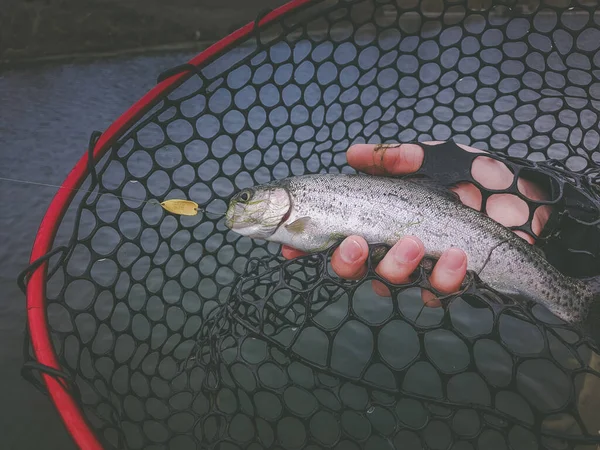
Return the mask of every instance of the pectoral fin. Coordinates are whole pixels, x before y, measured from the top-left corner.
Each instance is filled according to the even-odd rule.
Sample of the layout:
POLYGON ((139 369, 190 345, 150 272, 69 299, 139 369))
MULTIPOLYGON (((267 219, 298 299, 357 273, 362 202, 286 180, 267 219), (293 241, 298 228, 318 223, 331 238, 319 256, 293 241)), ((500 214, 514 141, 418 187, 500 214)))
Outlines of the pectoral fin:
POLYGON ((298 234, 304 232, 310 221, 310 217, 305 216, 307 217, 302 217, 287 225, 285 225, 285 227, 289 232, 298 234))

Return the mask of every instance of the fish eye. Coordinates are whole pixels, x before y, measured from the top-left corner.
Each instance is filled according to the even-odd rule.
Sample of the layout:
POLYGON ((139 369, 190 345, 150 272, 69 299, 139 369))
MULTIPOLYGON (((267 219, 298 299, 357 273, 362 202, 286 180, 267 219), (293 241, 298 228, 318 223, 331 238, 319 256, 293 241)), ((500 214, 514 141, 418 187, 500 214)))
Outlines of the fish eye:
POLYGON ((240 200, 244 202, 248 202, 250 200, 251 196, 251 192, 247 190, 246 191, 242 191, 240 194, 240 200))

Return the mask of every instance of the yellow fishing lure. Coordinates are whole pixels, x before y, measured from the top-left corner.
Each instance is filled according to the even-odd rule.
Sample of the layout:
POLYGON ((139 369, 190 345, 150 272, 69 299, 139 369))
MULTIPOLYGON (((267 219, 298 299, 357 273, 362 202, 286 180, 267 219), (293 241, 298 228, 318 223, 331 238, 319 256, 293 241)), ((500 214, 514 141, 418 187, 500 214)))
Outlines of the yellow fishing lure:
POLYGON ((189 200, 175 199, 171 199, 160 203, 160 204, 165 210, 174 214, 180 215, 191 216, 197 215, 199 210, 199 206, 196 202, 189 200))

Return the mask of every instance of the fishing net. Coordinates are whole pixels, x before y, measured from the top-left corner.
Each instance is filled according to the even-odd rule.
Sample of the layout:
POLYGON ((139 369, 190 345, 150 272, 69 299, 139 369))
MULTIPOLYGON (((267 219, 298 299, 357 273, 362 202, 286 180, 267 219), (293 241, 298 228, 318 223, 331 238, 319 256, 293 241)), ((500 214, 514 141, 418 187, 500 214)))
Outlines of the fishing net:
POLYGON ((472 145, 505 162, 515 176, 512 185, 493 191, 472 176, 469 169, 477 156, 451 144, 427 148, 423 171, 449 184, 467 180, 482 188, 484 200, 504 192, 519 196, 530 207, 530 220, 516 228, 528 233, 537 207, 552 206, 554 214, 540 241, 554 264, 579 276, 599 274, 598 190, 600 82, 600 12, 596 1, 565 2, 561 0, 514 2, 410 0, 378 1, 298 1, 252 26, 200 65, 188 64, 166 72, 161 81, 185 74, 134 123, 123 124, 104 155, 87 167, 82 187, 62 220, 42 283, 49 334, 59 367, 53 369, 31 360, 26 366, 61 380, 83 412, 88 426, 105 448, 134 449, 457 449, 596 449, 600 425, 596 392, 600 389, 600 357, 593 341, 538 306, 515 302, 488 289, 472 273, 459 293, 444 298, 440 308, 423 308, 420 288, 430 289, 424 264, 407 285, 388 285, 392 297, 376 297, 371 288, 378 247, 369 259, 370 269, 361 280, 342 280, 330 270, 330 251, 286 261, 277 245, 241 237, 226 228, 222 216, 228 199, 240 189, 292 175, 323 172, 352 172, 344 155, 350 144, 443 141, 472 145), (208 212, 190 216, 171 214, 158 204, 169 199, 192 199, 208 212), (549 197, 535 202, 518 190, 521 177, 541 184, 549 197))

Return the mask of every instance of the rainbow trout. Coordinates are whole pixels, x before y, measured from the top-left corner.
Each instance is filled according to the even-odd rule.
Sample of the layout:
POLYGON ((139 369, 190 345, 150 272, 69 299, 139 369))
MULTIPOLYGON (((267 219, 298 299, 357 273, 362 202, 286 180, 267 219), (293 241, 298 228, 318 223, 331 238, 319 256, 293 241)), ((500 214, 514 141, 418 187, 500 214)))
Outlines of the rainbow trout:
POLYGON ((392 246, 404 235, 414 235, 423 241, 428 256, 438 259, 443 251, 453 246, 463 249, 468 256, 468 269, 477 272, 482 281, 494 289, 512 296, 523 297, 540 303, 561 319, 570 323, 582 322, 587 316, 593 302, 600 299, 600 284, 597 279, 583 280, 565 276, 546 260, 543 253, 507 228, 477 211, 462 204, 457 195, 427 179, 409 178, 398 179, 365 175, 320 174, 293 177, 242 190, 231 199, 226 215, 226 225, 232 230, 247 237, 266 240, 290 246, 309 253, 324 250, 348 235, 361 235, 370 244, 384 243, 392 246))

